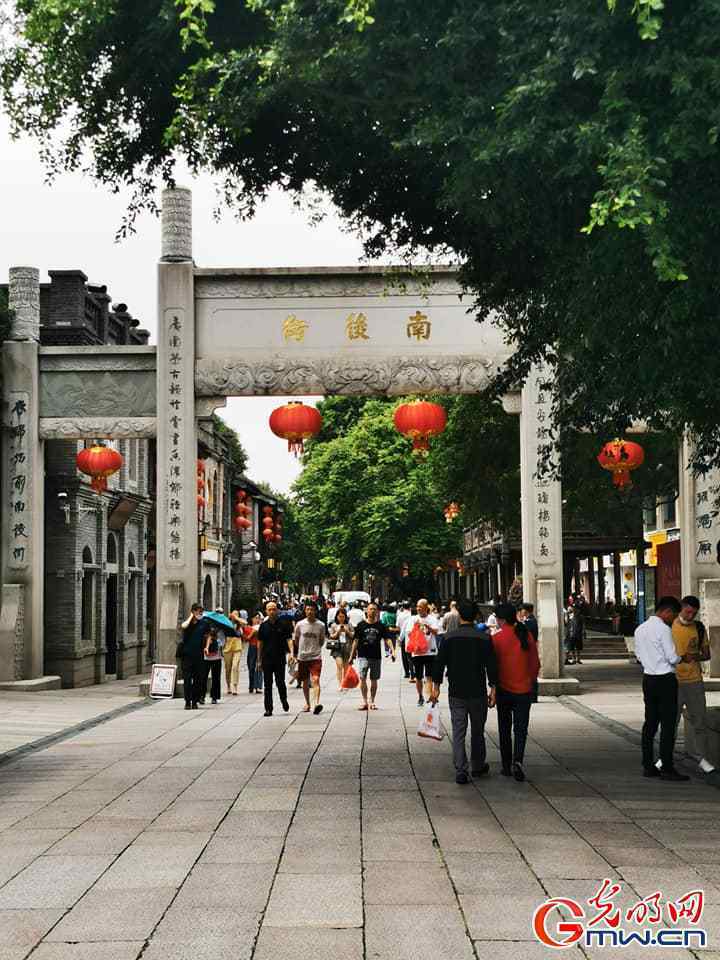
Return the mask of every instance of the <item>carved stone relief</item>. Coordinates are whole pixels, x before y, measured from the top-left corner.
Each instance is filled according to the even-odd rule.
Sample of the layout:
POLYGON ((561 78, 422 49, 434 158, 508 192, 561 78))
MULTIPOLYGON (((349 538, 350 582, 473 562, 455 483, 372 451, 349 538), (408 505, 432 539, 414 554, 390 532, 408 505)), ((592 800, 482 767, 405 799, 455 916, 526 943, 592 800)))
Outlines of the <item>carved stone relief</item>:
POLYGON ((30 340, 39 341, 40 333, 40 301, 39 272, 36 268, 28 267, 11 267, 9 271, 8 300, 9 309, 15 314, 9 338, 13 340, 24 341, 30 340))
POLYGON ((195 275, 195 300, 244 298, 341 297, 358 298, 372 296, 411 296, 422 299, 430 295, 460 296, 463 290, 451 274, 441 274, 437 279, 431 276, 425 283, 420 279, 369 274, 344 274, 284 276, 270 273, 264 276, 252 275, 243 277, 236 274, 225 277, 217 275, 209 276, 195 275))
POLYGON ((201 360, 196 362, 195 383, 196 393, 201 396, 236 396, 301 394, 374 395, 401 395, 411 393, 475 393, 487 386, 496 366, 489 361, 443 356, 404 361, 363 359, 340 361, 336 359, 300 360, 296 361, 280 358, 255 363, 227 360, 201 360))
POLYGON ((139 418, 107 417, 41 418, 39 424, 40 438, 45 439, 83 439, 87 438, 144 439, 153 438, 157 435, 156 417, 139 418))
POLYGON ((164 189, 162 196, 161 237, 161 259, 165 261, 187 261, 192 259, 192 200, 191 191, 186 188, 164 189))
POLYGON ((40 416, 58 418, 95 417, 154 417, 156 412, 156 377, 154 371, 133 371, 62 372, 42 372, 40 379, 40 416))
POLYGON ((79 355, 69 350, 67 354, 61 355, 55 354, 51 355, 45 354, 41 349, 40 358, 40 372, 111 371, 116 372, 131 371, 156 371, 156 358, 155 351, 134 354, 122 353, 114 354, 111 347, 102 346, 102 351, 90 356, 79 355))

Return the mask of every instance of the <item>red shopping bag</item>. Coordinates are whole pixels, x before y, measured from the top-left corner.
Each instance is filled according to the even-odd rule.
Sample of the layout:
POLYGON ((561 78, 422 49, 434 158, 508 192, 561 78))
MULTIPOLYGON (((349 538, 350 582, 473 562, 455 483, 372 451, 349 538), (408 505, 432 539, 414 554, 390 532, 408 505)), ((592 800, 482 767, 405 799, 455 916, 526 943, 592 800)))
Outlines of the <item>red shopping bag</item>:
POLYGON ((426 655, 429 649, 429 644, 425 632, 419 623, 416 622, 411 629, 406 645, 406 653, 416 656, 422 656, 426 655))
POLYGON ((359 682, 359 677, 356 671, 352 665, 348 665, 343 677, 341 685, 341 689, 352 689, 358 686, 359 682))

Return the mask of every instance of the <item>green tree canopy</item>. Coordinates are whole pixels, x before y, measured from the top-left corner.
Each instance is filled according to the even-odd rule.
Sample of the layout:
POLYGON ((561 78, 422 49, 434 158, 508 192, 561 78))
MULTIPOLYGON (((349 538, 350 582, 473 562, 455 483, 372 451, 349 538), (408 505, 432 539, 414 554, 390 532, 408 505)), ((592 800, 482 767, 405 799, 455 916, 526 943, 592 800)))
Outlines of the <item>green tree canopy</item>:
MULTIPOLYGON (((360 411, 353 400, 335 400, 328 406, 327 428, 330 433, 333 420, 347 422, 339 409, 344 404, 348 406, 350 423, 342 434, 322 442, 318 437, 306 454, 304 468, 295 485, 295 502, 301 530, 310 548, 318 556, 325 575, 350 577, 366 571, 387 576, 406 592, 410 585, 402 575, 402 566, 407 563, 413 588, 421 588, 429 584, 435 566, 457 556, 460 549, 459 527, 446 525, 434 487, 432 467, 428 461, 419 460, 413 455, 409 441, 396 431, 392 419, 395 401, 365 400, 360 411)), ((318 406, 325 414, 325 401, 318 406)))
POLYGON ((391 249, 453 251, 480 318, 493 314, 517 350, 504 382, 522 380, 531 364, 544 358, 552 364, 561 424, 612 436, 636 417, 679 435, 688 426, 706 462, 720 462, 720 405, 715 392, 720 363, 720 325, 717 321, 720 182, 718 176, 720 6, 713 0, 685 0, 662 11, 662 0, 547 0, 433 0, 122 0, 17 0, 16 32, 0 61, 5 104, 18 130, 31 131, 46 143, 53 132, 70 130, 51 163, 76 168, 88 160, 94 176, 114 189, 130 182, 139 188, 134 205, 152 197, 154 176, 171 177, 177 155, 223 179, 227 197, 248 214, 273 184, 296 192, 311 184, 330 194, 344 216, 366 231, 369 254, 391 249))

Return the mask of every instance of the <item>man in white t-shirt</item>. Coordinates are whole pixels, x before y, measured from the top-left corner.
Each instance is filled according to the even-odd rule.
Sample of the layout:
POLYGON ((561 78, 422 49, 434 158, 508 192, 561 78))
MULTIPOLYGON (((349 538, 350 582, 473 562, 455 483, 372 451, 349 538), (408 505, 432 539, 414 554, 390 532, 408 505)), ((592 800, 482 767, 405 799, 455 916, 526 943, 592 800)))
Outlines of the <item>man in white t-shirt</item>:
POLYGON ((407 603, 404 602, 399 605, 396 619, 396 623, 398 642, 400 648, 404 674, 405 678, 414 682, 414 677, 412 671, 412 659, 407 653, 405 649, 405 642, 403 636, 403 628, 411 616, 411 612, 407 603))
POLYGON ((365 618, 365 616, 361 601, 356 601, 348 615, 349 621, 353 628, 357 627, 365 618))
POLYGON ((320 678, 322 666, 322 651, 326 638, 326 628, 324 623, 317 618, 318 610, 317 605, 313 600, 305 603, 305 618, 299 621, 295 626, 293 639, 297 648, 298 678, 302 685, 305 702, 304 712, 310 712, 310 685, 311 683, 314 703, 313 713, 317 716, 324 709, 320 701, 320 678))
POLYGON ((418 705, 422 706, 426 700, 431 697, 433 684, 432 677, 433 667, 437 653, 437 636, 441 629, 441 625, 438 619, 430 613, 428 600, 423 598, 417 601, 416 614, 407 619, 402 629, 401 638, 406 645, 416 624, 420 626, 427 643, 427 650, 420 654, 412 652, 411 656, 418 698, 418 705), (425 680, 425 688, 422 687, 425 680))

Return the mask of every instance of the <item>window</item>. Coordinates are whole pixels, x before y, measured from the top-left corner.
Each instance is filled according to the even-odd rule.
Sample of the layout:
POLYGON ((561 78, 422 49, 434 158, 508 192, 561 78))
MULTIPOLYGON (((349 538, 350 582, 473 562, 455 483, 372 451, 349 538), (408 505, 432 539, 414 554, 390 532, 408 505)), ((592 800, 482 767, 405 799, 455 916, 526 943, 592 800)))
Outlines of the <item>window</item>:
POLYGON ((676 499, 671 499, 673 500, 663 503, 663 516, 664 526, 675 525, 677 512, 676 509, 676 499))
POLYGON ((136 567, 136 560, 134 552, 130 551, 128 554, 128 568, 131 569, 136 567))
POLYGON ((82 562, 84 565, 93 563, 92 552, 89 546, 87 546, 83 549, 82 558, 82 562))
POLYGON ((128 615, 127 630, 128 634, 135 634, 137 631, 137 590, 140 577, 136 576, 131 576, 128 582, 128 615))
POLYGON ((94 573, 88 570, 84 570, 82 578, 81 591, 81 636, 82 640, 88 642, 92 640, 93 632, 93 614, 94 592, 94 573))
POLYGON ((643 524, 646 529, 654 530, 657 526, 656 505, 646 503, 643 509, 643 524))
POLYGON ((117 564, 118 560, 117 542, 115 536, 111 533, 109 533, 107 541, 106 560, 108 564, 117 564))
POLYGON ((218 480, 217 471, 214 471, 213 475, 211 491, 212 505, 212 523, 215 528, 220 527, 219 516, 219 501, 218 480))

